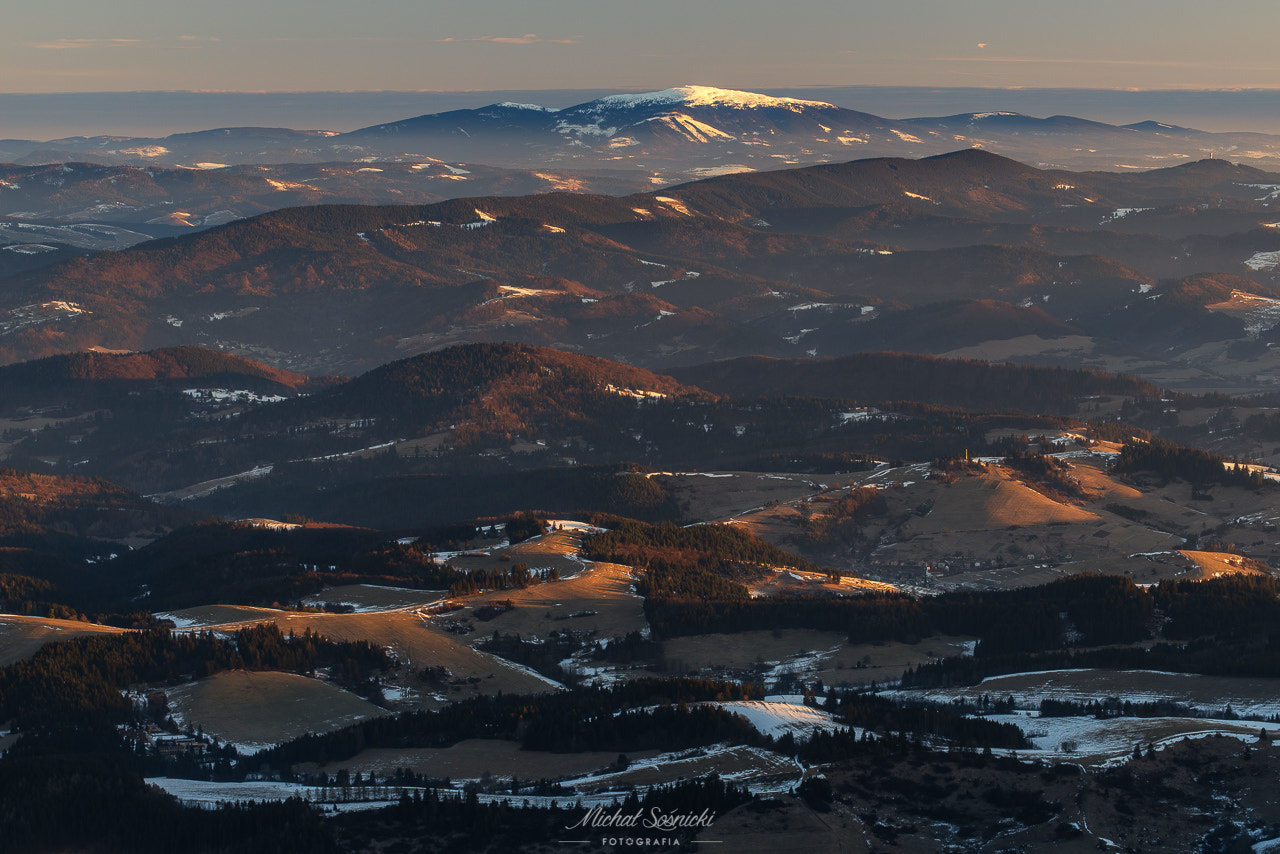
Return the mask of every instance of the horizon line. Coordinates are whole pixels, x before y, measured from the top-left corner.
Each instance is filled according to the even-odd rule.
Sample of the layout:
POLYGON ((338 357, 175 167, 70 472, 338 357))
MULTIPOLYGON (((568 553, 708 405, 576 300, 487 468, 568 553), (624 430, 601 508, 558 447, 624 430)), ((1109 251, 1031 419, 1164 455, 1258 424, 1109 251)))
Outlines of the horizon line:
MULTIPOLYGON (((39 91, 0 91, 0 96, 99 95, 134 94, 271 95, 336 94, 464 94, 494 92, 559 92, 588 91, 647 92, 664 90, 641 87, 597 87, 582 87, 417 89, 128 89, 39 91)), ((1122 87, 1011 86, 896 84, 823 83, 756 87, 737 91, 815 89, 913 89, 933 91, 960 90, 983 90, 999 92, 1076 92, 1153 93, 1184 92, 1207 93, 1280 92, 1280 86, 1122 87)), ((729 89, 733 87, 717 86, 712 88, 729 89)))

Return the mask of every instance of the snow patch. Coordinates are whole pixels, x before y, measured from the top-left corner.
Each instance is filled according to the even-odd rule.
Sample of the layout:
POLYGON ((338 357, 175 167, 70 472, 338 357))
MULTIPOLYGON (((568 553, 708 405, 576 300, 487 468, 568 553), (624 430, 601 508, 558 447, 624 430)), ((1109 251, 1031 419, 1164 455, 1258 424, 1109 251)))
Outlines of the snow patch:
POLYGON ((313 189, 305 184, 295 182, 281 181, 268 178, 264 178, 267 184, 277 191, 289 191, 313 189))
POLYGON ((720 106, 738 108, 779 108, 800 113, 807 108, 834 109, 833 105, 825 102, 773 97, 749 92, 696 85, 688 85, 655 92, 606 96, 594 103, 611 108, 637 108, 657 105, 720 106))
POLYGON ((1280 199, 1280 184, 1239 184, 1237 185, 1246 188, 1263 190, 1266 194, 1256 200, 1262 202, 1280 199))
POLYGON ((679 200, 674 198, 663 196, 655 196, 654 200, 663 204, 681 214, 688 216, 693 215, 685 205, 679 200))
POLYGON ((57 251, 56 247, 40 244, 16 244, 3 247, 6 250, 21 254, 31 255, 57 251))
POLYGON ((1103 218, 1098 224, 1104 225, 1137 213, 1153 210, 1153 208, 1117 208, 1113 213, 1103 218))
POLYGON ((546 112, 550 113, 559 111, 555 109, 537 105, 512 102, 502 102, 494 106, 508 109, 512 109, 537 112, 546 112))
POLYGON ((662 125, 676 132, 690 141, 701 143, 716 141, 733 141, 735 137, 712 126, 682 114, 673 114, 651 118, 646 121, 662 125))
POLYGON ((1243 263, 1253 270, 1258 271, 1275 269, 1280 263, 1280 251, 1274 251, 1270 252, 1257 252, 1243 263))

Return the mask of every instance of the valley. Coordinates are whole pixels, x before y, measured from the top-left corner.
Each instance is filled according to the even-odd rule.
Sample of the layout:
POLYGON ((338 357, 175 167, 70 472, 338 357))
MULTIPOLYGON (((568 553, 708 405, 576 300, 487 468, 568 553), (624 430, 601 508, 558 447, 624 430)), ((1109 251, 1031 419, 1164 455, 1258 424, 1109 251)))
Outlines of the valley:
POLYGON ((410 852, 612 850, 649 844, 828 851, 1243 850, 1280 839, 1274 776, 1280 670, 1280 436, 1275 187, 1267 139, 1239 163, 1200 156, 1225 140, 1165 125, 1121 128, 998 113, 893 122, 818 103, 688 86, 554 110, 516 104, 410 119, 338 135, 284 131, 66 143, 99 161, 0 166, 0 559, 0 818, 17 851, 98 850, 64 816, 84 811, 107 851, 128 850, 142 821, 157 829, 149 851, 189 838, 210 850, 410 852), (1193 153, 1143 170, 1090 171, 1155 152, 1153 138, 1193 153), (703 819, 653 828, 592 820, 650 812, 703 819), (1086 134, 1099 142, 1065 166, 1059 154, 1086 134), (544 159, 497 158, 521 139, 544 159))

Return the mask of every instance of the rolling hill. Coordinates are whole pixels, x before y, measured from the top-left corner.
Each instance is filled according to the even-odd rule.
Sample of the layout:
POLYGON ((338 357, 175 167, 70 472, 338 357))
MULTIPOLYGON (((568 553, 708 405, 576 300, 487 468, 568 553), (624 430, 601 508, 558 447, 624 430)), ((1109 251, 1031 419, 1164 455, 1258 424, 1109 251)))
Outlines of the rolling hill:
MULTIPOLYGON (((128 351, 195 343, 304 373, 356 373, 393 359, 468 341, 517 340, 659 368, 748 355, 787 357, 892 349, 938 353, 1028 335, 1087 338, 1100 366, 1137 353, 1177 362, 1188 348, 1254 334, 1211 319, 1202 306, 1162 295, 1178 292, 1180 280, 1213 268, 1265 297, 1276 289, 1267 206, 1256 198, 1266 174, 1229 164, 1160 170, 1140 176, 1042 171, 975 150, 917 161, 871 160, 779 172, 725 176, 648 194, 615 197, 568 193, 460 199, 424 207, 317 206, 275 212, 183 236, 1 278, 0 357, 11 361, 93 347, 128 351), (1226 210, 1252 230, 1180 239, 1176 230, 1226 210), (933 244, 922 236, 931 219, 896 218, 913 206, 956 226, 933 244), (1162 331, 1199 328, 1193 339, 1175 332, 1173 352, 1162 331), (1092 234, 1125 262, 1094 253, 1092 234), (1134 223, 1151 223, 1152 235, 1120 233, 1134 223), (910 249, 891 242, 896 223, 909 238, 910 249), (946 329, 947 315, 970 318, 946 329)), ((1241 378, 1261 372, 1225 364, 1221 369, 1241 378)))
MULTIPOLYGON (((962 406, 979 412, 1018 411, 1048 427, 1062 423, 1045 415, 1066 415, 1087 407, 1115 412, 1126 399, 1159 396, 1150 384, 1096 372, 881 354, 826 360, 742 360, 688 369, 675 378, 595 357, 515 344, 469 344, 399 360, 342 383, 293 391, 289 375, 224 355, 184 349, 131 356, 58 357, 0 368, 0 388, 13 388, 15 404, 27 399, 16 390, 33 388, 32 377, 48 376, 46 423, 36 432, 16 436, 8 450, 10 464, 102 476, 172 500, 193 499, 240 518, 294 513, 377 526, 379 515, 395 526, 435 511, 477 516, 521 509, 516 497, 524 490, 533 506, 562 511, 581 509, 574 495, 601 503, 601 509, 645 517, 670 515, 669 496, 621 488, 607 473, 622 460, 656 467, 755 466, 770 456, 874 453, 936 455, 986 443, 983 425, 993 417, 938 408, 962 406), (157 363, 207 366, 206 377, 166 381, 110 379, 125 370, 155 371, 157 363), (59 383, 51 378, 78 365, 103 377, 59 383), (580 477, 535 470, 567 465, 603 467, 580 477), (883 415, 858 417, 870 407, 885 407, 883 415), (880 435, 886 422, 895 422, 893 438, 880 435), (444 488, 458 506, 439 505, 444 488), (235 495, 258 496, 247 504, 235 495)), ((16 427, 36 418, 19 405, 11 416, 16 427)))

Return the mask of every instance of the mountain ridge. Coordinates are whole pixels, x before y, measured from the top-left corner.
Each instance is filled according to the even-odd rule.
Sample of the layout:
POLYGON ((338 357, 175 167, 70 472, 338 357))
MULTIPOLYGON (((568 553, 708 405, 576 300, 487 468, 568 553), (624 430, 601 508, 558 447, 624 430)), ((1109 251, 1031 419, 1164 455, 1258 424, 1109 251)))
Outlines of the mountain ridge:
MULTIPOLYGON (((1208 269, 1247 279, 1269 300, 1280 283, 1266 253, 1276 250, 1269 200, 1258 187, 1280 186, 1280 177, 1216 160, 1136 175, 1039 170, 989 152, 961 151, 925 160, 877 159, 706 179, 679 187, 623 197, 568 193, 462 198, 426 206, 319 206, 290 209, 0 279, 0 358, 11 361, 93 347, 141 351, 183 344, 210 346, 301 373, 360 373, 375 364, 465 341, 517 340, 659 368, 739 355, 839 355, 857 350, 979 345, 976 335, 1091 338, 1110 353, 1145 349, 1106 318, 1124 310, 1150 315, 1161 288, 1208 269), (947 310, 988 318, 970 328, 945 322, 947 310), (908 311, 918 312, 938 334, 913 333, 908 311), (1098 253, 1095 245, 1123 251, 1123 261, 1098 253), (960 300, 968 307, 936 308, 960 300)), ((1214 322, 1204 305, 1173 303, 1177 327, 1238 336, 1239 322, 1214 322)))
POLYGON ((140 165, 171 165, 387 161, 424 157, 509 168, 619 168, 647 172, 665 184, 696 176, 699 171, 748 170, 843 159, 856 152, 866 156, 926 156, 964 145, 994 149, 1010 157, 1039 164, 1065 164, 1077 170, 1126 164, 1126 159, 1183 159, 1212 151, 1244 150, 1259 158, 1280 158, 1280 137, 1254 133, 1209 133, 1148 120, 1123 127, 1062 114, 1042 119, 1000 110, 932 118, 889 119, 823 102, 690 85, 658 92, 612 95, 558 109, 506 102, 397 119, 344 132, 266 128, 219 128, 160 137, 72 137, 44 142, 13 140, 0 141, 0 159, 25 163, 79 160, 140 165))

